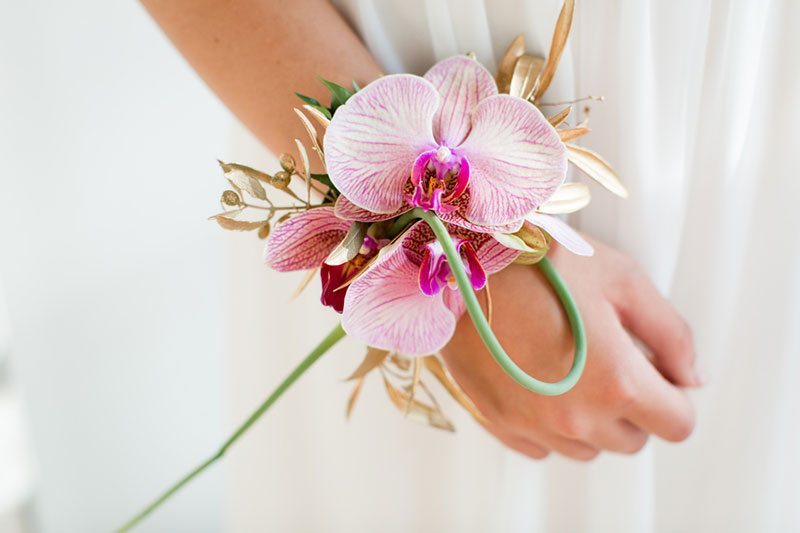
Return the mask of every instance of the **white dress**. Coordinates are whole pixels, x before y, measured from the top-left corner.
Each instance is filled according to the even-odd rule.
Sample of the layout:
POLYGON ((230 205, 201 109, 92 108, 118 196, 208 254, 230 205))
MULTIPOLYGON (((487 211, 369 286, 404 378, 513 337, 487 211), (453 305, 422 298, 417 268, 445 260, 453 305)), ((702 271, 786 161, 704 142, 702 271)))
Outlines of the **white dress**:
MULTIPOLYGON (((452 436, 406 422, 389 404, 377 380, 367 384, 350 423, 343 418, 348 386, 340 381, 359 361, 363 348, 349 339, 323 360, 235 450, 228 462, 229 525, 231 531, 532 532, 771 532, 800 530, 800 362, 800 209, 800 145, 796 128, 800 121, 800 3, 793 0, 681 1, 580 1, 570 42, 545 101, 567 100, 587 95, 603 95, 606 102, 591 104, 592 133, 582 142, 610 159, 630 190, 631 198, 623 202, 595 187, 593 204, 573 221, 585 232, 620 248, 640 261, 693 326, 701 365, 711 383, 696 394, 699 426, 689 441, 676 446, 653 440, 638 457, 604 455, 587 466, 555 457, 539 463, 508 452, 449 403, 459 430, 452 436)), ((530 51, 546 53, 560 5, 559 0, 403 0, 340 0, 338 5, 387 72, 423 72, 438 59, 472 50, 491 70, 513 36, 524 32, 530 51)), ((248 237, 235 240, 229 266, 238 281, 231 296, 232 336, 229 365, 232 406, 230 421, 239 421, 336 321, 332 314, 318 306, 316 284, 293 304, 285 304, 300 276, 264 272, 258 247, 248 237)), ((259 147, 242 133, 236 151, 252 160, 259 147)))

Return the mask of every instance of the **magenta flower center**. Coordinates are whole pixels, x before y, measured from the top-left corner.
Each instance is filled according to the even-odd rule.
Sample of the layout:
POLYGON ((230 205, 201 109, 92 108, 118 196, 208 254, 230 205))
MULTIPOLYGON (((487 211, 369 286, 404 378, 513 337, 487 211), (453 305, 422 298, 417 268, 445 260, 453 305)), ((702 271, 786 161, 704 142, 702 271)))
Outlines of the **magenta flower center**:
POLYGON ((435 150, 429 150, 419 155, 412 168, 411 182, 414 187, 413 193, 407 198, 412 206, 445 214, 455 211, 458 207, 450 203, 465 192, 469 179, 469 163, 467 159, 454 153, 446 146, 441 146, 435 150))
MULTIPOLYGON (((455 290, 458 286, 441 244, 437 241, 432 241, 425 245, 425 249, 419 272, 419 285, 421 290, 425 295, 432 296, 439 294, 446 287, 455 290)), ((487 275, 478 258, 475 250, 467 239, 454 239, 456 247, 464 261, 464 265, 473 288, 478 291, 486 285, 487 275)))

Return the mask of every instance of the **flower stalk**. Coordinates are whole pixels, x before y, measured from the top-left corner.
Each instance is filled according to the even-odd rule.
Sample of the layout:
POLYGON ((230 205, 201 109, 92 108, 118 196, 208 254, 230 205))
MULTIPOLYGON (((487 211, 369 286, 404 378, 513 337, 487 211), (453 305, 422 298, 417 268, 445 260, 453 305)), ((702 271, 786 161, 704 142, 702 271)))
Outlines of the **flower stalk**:
POLYGON ((324 354, 346 335, 341 325, 337 325, 298 365, 237 429, 224 443, 217 452, 196 467, 177 482, 140 512, 119 528, 118 532, 123 533, 129 531, 147 517, 187 484, 213 464, 224 456, 228 450, 291 386, 302 375, 324 354))
POLYGON ((568 374, 558 382, 547 382, 539 380, 528 374, 517 365, 507 354, 492 330, 481 308, 461 258, 444 224, 433 212, 415 208, 413 213, 427 223, 442 246, 466 305, 467 310, 483 342, 495 360, 508 375, 526 389, 544 395, 558 395, 566 393, 577 383, 584 369, 586 360, 586 340, 584 326, 577 306, 564 282, 547 258, 542 258, 538 264, 548 281, 553 287, 566 312, 574 338, 574 357, 572 366, 568 374))

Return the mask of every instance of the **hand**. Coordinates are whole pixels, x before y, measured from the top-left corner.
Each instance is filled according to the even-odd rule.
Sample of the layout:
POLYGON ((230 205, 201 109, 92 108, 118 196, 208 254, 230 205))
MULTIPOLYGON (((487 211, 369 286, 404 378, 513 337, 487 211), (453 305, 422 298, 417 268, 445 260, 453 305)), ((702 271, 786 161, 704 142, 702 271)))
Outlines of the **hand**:
MULTIPOLYGON (((670 441, 682 441, 690 435, 694 426, 694 409, 683 388, 703 385, 694 367, 694 349, 690 328, 632 260, 605 245, 593 242, 597 254, 591 258, 578 257, 557 246, 547 255, 567 283, 581 311, 586 328, 588 343, 587 363, 582 378, 572 390, 561 396, 541 396, 526 390, 507 376, 489 355, 466 313, 460 320, 454 338, 442 352, 450 371, 488 420, 487 429, 508 446, 533 458, 545 458, 550 450, 578 460, 592 460, 602 449, 626 454, 640 451, 652 433, 670 441)), ((565 376, 572 363, 573 338, 558 299, 536 266, 512 265, 489 279, 493 306, 492 327, 512 359, 527 372, 540 379, 554 381, 565 376)))

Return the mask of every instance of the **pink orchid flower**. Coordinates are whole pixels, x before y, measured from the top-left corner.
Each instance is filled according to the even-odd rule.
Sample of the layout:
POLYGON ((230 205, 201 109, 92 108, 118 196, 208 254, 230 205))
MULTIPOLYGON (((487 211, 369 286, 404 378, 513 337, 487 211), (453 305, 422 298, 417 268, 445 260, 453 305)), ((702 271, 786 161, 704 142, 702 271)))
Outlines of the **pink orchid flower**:
POLYGON ((351 223, 336 216, 332 207, 319 207, 302 212, 279 224, 272 233, 266 243, 264 257, 266 263, 275 270, 284 271, 305 270, 319 267, 321 271, 322 288, 321 303, 328 306, 342 314, 347 286, 341 286, 354 277, 378 251, 381 243, 366 235, 362 248, 356 257, 340 265, 328 265, 325 260, 346 235, 351 223))
POLYGON ((387 219, 415 207, 432 210, 443 220, 475 231, 494 232, 513 232, 520 228, 524 218, 547 199, 564 180, 567 165, 566 150, 556 131, 536 107, 522 99, 498 92, 493 76, 476 61, 464 56, 455 56, 437 63, 422 77, 405 74, 389 75, 376 80, 354 95, 336 111, 325 136, 324 149, 327 169, 332 181, 345 197, 338 202, 337 211, 364 218, 363 210, 387 219))
MULTIPOLYGON (((417 222, 393 244, 383 249, 371 267, 353 281, 345 297, 342 325, 346 332, 372 346, 411 355, 430 354, 442 348, 452 337, 457 320, 465 310, 465 305, 441 246, 425 222, 417 222)), ((483 289, 489 275, 506 267, 518 256, 518 252, 502 245, 488 234, 468 231, 451 225, 449 229, 455 245, 459 250, 474 289, 483 289)))

